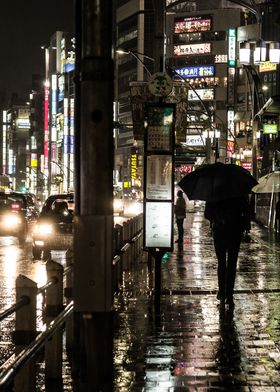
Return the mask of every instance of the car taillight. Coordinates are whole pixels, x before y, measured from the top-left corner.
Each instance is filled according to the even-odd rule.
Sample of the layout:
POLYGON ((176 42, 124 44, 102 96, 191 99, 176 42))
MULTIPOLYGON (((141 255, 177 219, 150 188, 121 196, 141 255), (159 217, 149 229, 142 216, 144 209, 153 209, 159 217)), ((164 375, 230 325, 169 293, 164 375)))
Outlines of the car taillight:
POLYGON ((11 206, 11 208, 15 211, 19 211, 21 207, 20 208, 20 204, 17 203, 13 203, 11 206))

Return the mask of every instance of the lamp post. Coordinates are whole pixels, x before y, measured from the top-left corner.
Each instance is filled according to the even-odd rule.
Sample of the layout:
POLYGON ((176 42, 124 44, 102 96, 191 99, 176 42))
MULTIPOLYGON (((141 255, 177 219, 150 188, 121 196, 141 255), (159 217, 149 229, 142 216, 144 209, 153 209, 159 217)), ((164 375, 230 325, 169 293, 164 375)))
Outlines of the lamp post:
POLYGON ((206 162, 208 163, 212 163, 212 147, 215 149, 214 158, 215 163, 216 163, 219 156, 219 151, 218 153, 219 147, 219 143, 220 131, 216 129, 208 129, 204 131, 203 132, 203 139, 205 140, 206 154, 206 162))
MULTIPOLYGON (((51 164, 55 164, 59 169, 62 175, 62 181, 57 182, 58 187, 60 192, 68 192, 70 189, 69 177, 68 173, 74 174, 74 171, 67 166, 60 162, 60 163, 57 162, 52 160, 51 163, 51 164), (61 187, 61 183, 62 185, 62 190, 61 187)), ((51 172, 53 172, 52 170, 51 172)))
MULTIPOLYGON (((215 163, 219 157, 219 139, 221 136, 221 131, 217 130, 213 122, 213 115, 205 105, 203 101, 200 96, 196 90, 187 79, 186 79, 178 72, 173 68, 166 64, 165 65, 167 70, 184 82, 191 89, 198 100, 201 104, 203 109, 202 113, 205 114, 208 119, 206 126, 208 129, 208 134, 212 136, 205 137, 205 134, 201 136, 205 142, 205 148, 206 160, 209 164, 212 161, 211 157, 212 145, 215 150, 215 163)), ((124 50, 120 48, 116 50, 116 53, 121 54, 131 55, 132 56, 143 65, 148 75, 151 76, 151 73, 146 66, 143 61, 139 56, 141 55, 142 57, 154 62, 155 59, 142 53, 136 51, 128 50, 124 50)), ((224 125, 222 121, 222 125, 224 129, 224 125)))
MULTIPOLYGON (((259 65, 272 58, 274 62, 280 62, 280 48, 278 43, 272 43, 268 44, 259 39, 257 42, 241 42, 239 52, 239 62, 245 71, 248 81, 249 91, 251 98, 251 117, 252 139, 252 171, 255 178, 259 178, 258 165, 259 143, 259 139, 257 136, 259 133, 260 123, 260 119, 257 113, 259 113, 265 102, 262 83, 261 84, 260 76, 255 67, 255 65, 259 65)), ((266 90, 267 86, 265 86, 266 90)))

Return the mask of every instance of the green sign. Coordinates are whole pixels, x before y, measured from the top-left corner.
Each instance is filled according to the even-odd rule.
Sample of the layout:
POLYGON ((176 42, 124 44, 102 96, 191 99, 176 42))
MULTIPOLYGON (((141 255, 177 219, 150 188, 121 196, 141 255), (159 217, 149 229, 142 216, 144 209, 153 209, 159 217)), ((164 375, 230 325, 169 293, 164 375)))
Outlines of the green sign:
POLYGON ((228 66, 231 67, 235 67, 236 65, 236 29, 232 29, 232 28, 228 30, 228 66))
POLYGON ((277 134, 278 132, 278 128, 277 124, 263 124, 263 134, 277 134))

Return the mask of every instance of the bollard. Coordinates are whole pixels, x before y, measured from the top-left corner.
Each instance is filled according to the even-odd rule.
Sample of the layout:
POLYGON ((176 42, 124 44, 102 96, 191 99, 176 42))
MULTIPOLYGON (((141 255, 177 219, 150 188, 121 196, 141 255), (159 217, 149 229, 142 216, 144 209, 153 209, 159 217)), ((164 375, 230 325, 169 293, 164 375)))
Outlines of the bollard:
MULTIPOLYGON (((46 296, 46 321, 47 325, 50 324, 63 309, 63 267, 58 263, 48 259, 46 266, 48 282, 53 280, 57 282, 47 287, 46 296)), ((62 380, 62 355, 63 351, 62 344, 62 329, 56 332, 48 342, 46 342, 45 349, 45 376, 46 382, 53 380, 62 380)))
POLYGON ((130 219, 128 223, 128 238, 130 245, 129 249, 128 250, 128 269, 131 270, 132 264, 133 250, 132 241, 131 243, 132 235, 132 219, 130 219))
POLYGON ((143 215, 142 213, 139 217, 139 225, 138 230, 139 228, 139 234, 142 230, 142 233, 140 237, 139 235, 138 248, 138 256, 139 258, 142 257, 143 253, 143 215))
MULTIPOLYGON (((124 244, 128 242, 129 240, 129 231, 128 233, 129 228, 129 224, 128 222, 124 222, 123 225, 123 242, 124 244)), ((123 255, 123 270, 127 270, 128 268, 128 262, 129 258, 128 253, 128 249, 123 255)))
MULTIPOLYGON (((16 312, 15 330, 13 334, 13 341, 16 346, 15 355, 17 355, 35 339, 36 335, 36 306, 37 284, 28 278, 22 275, 19 275, 16 280, 16 301, 17 303, 24 298, 27 299, 27 304, 19 308, 16 312)), ((32 357, 17 374, 15 378, 14 391, 17 392, 36 392, 36 360, 32 357)))
MULTIPOLYGON (((122 281, 123 265, 123 254, 120 254, 120 260, 118 264, 117 273, 118 286, 120 285, 122 281)), ((119 228, 119 241, 117 251, 119 252, 123 244, 123 228, 121 225, 119 228)))
MULTIPOLYGON (((66 269, 70 268, 72 269, 68 271, 66 275, 66 286, 64 290, 64 295, 66 299, 66 303, 67 305, 72 301, 73 295, 73 251, 69 249, 66 252, 66 269)), ((66 350, 69 358, 71 361, 72 356, 73 342, 73 333, 74 335, 73 328, 73 315, 72 315, 67 318, 66 323, 65 330, 66 328, 66 350)))

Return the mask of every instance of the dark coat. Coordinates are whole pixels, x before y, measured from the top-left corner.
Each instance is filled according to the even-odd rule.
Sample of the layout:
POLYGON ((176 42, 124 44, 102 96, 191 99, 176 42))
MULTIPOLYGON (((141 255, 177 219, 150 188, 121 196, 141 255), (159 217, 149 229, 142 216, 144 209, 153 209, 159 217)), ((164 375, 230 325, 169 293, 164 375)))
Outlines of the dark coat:
POLYGON ((250 209, 248 201, 245 197, 229 199, 223 201, 215 202, 206 202, 204 216, 211 222, 213 226, 213 230, 217 230, 242 231, 250 229, 250 209))

